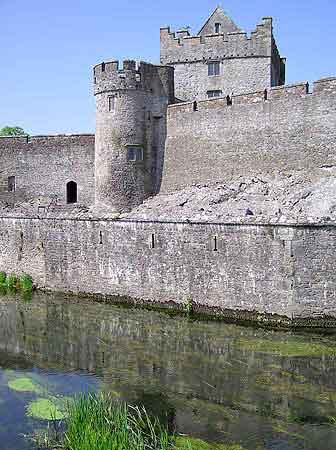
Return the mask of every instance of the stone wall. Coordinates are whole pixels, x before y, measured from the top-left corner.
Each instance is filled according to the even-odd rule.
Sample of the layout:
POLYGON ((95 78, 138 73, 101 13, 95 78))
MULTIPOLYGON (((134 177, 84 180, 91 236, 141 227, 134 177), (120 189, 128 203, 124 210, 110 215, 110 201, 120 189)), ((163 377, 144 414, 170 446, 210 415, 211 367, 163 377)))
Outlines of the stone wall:
POLYGON ((0 137, 0 152, 1 164, 0 183, 1 187, 0 200, 12 203, 20 201, 28 201, 39 198, 48 203, 52 198, 56 198, 58 204, 66 204, 66 184, 70 181, 75 181, 78 186, 78 202, 82 205, 91 205, 94 201, 94 135, 85 134, 81 135, 36 136, 30 138, 24 137, 0 137), (8 192, 8 180, 9 176, 15 176, 16 194, 8 192))
POLYGON ((279 314, 290 317, 295 316, 335 315, 335 272, 336 230, 335 226, 309 227, 258 225, 167 223, 124 221, 53 219, 25 219, 1 218, 0 223, 0 270, 17 273, 26 272, 30 273, 39 286, 56 290, 113 295, 118 294, 142 299, 147 301, 184 303, 189 296, 197 303, 205 307, 279 314))
POLYGON ((314 83, 313 93, 308 93, 306 82, 296 85, 272 88, 270 90, 232 97, 232 105, 228 104, 226 98, 201 101, 196 105, 191 102, 173 105, 168 108, 167 135, 163 181, 161 192, 170 192, 195 184, 222 182, 235 175, 250 176, 283 172, 290 172, 294 170, 310 173, 328 168, 336 166, 336 78, 322 79, 314 83))
POLYGON ((280 57, 273 35, 272 18, 264 18, 250 36, 241 31, 224 32, 219 34, 206 34, 207 26, 200 35, 192 36, 186 31, 171 32, 170 28, 161 28, 160 35, 161 63, 170 65, 175 67, 175 92, 176 98, 185 101, 208 99, 207 91, 218 90, 222 91, 223 95, 240 94, 268 88, 272 85, 279 85, 284 84, 285 72, 284 60, 280 57), (208 62, 220 62, 220 74, 215 76, 208 76, 208 62))

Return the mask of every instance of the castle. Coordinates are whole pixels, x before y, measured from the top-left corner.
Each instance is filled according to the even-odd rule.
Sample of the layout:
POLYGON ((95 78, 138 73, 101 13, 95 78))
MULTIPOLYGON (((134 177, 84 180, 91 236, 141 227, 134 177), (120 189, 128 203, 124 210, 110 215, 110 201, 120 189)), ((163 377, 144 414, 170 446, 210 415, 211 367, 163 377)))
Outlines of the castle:
POLYGON ((248 36, 220 8, 216 8, 197 35, 192 36, 187 28, 172 33, 169 27, 160 29, 160 65, 131 61, 104 61, 93 68, 93 88, 96 101, 96 134, 0 138, 1 172, 1 238, 0 269, 31 272, 39 285, 50 289, 108 295, 121 295, 148 301, 183 303, 190 296, 198 306, 226 311, 228 315, 264 313, 294 319, 336 315, 335 245, 336 201, 336 78, 326 78, 315 82, 311 90, 307 81, 285 86, 285 59, 280 56, 273 34, 272 19, 266 16, 248 36))

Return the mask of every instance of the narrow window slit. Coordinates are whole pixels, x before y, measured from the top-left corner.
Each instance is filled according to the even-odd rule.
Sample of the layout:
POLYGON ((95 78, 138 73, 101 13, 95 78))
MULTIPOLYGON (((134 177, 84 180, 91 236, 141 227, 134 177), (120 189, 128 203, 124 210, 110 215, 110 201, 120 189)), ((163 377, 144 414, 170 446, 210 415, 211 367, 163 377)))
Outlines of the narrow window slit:
POLYGON ((232 105, 232 99, 229 95, 226 97, 227 103, 227 105, 230 106, 232 105))
POLYGON ((155 236, 152 232, 151 239, 151 248, 154 249, 155 247, 155 236))
POLYGON ((218 245, 217 247, 218 243, 217 240, 217 236, 214 236, 214 246, 213 251, 218 251, 218 245))
POLYGON ((198 106, 196 101, 194 101, 193 104, 193 111, 197 111, 198 110, 198 106))
POLYGON ((103 240, 102 231, 100 231, 99 234, 99 244, 103 244, 103 240))

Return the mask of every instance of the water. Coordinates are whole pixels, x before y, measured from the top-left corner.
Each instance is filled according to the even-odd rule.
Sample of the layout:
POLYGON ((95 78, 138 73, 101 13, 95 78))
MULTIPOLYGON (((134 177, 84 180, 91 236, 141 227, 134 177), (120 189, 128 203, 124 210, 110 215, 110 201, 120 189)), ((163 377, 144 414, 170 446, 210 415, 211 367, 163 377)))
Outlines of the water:
POLYGON ((191 322, 182 317, 172 317, 156 312, 125 308, 56 296, 38 294, 28 303, 18 298, 0 296, 0 448, 6 450, 27 450, 35 448, 28 436, 46 426, 46 422, 26 415, 28 405, 38 398, 58 398, 67 397, 79 392, 105 390, 120 398, 133 403, 142 404, 159 416, 168 415, 170 424, 180 432, 211 441, 238 443, 247 450, 336 450, 336 344, 333 336, 328 336, 266 331, 215 322, 191 322), (19 378, 27 378, 40 387, 40 392, 22 392, 11 389, 8 385, 19 378))

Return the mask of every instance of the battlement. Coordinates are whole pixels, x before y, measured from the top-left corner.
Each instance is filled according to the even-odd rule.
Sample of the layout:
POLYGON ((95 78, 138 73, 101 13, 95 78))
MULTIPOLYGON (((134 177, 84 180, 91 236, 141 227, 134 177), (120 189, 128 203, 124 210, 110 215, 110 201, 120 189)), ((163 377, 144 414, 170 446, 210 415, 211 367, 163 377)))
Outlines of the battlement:
POLYGON ((143 90, 153 92, 153 87, 152 85, 156 77, 163 78, 173 77, 173 68, 169 67, 142 62, 138 63, 134 60, 125 60, 121 63, 117 60, 113 60, 111 61, 103 62, 93 67, 94 83, 94 95, 109 91, 128 90, 143 90))
POLYGON ((195 112, 207 109, 222 108, 230 108, 236 105, 247 105, 251 104, 271 102, 280 100, 284 101, 296 98, 300 99, 311 96, 332 95, 336 95, 336 77, 331 77, 318 80, 313 83, 313 89, 310 93, 309 84, 307 81, 294 84, 274 87, 260 91, 238 95, 223 97, 213 98, 196 102, 186 102, 174 104, 169 106, 169 116, 183 112, 195 112))
POLYGON ((191 36, 189 32, 184 30, 175 32, 171 32, 170 27, 165 27, 160 29, 161 54, 161 64, 175 64, 181 62, 186 62, 230 58, 236 58, 256 56, 271 56, 273 35, 272 24, 272 18, 266 16, 251 33, 250 37, 246 32, 240 31, 225 33, 191 36))

